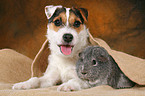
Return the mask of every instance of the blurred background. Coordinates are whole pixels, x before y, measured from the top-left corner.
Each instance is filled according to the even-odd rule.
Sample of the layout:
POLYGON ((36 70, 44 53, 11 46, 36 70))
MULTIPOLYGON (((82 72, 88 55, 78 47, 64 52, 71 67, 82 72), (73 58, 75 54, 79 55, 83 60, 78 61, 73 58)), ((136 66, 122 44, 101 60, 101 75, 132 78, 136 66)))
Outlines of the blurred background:
POLYGON ((44 8, 45 6, 50 5, 62 5, 68 7, 82 7, 88 9, 89 15, 88 20, 88 24, 90 31, 93 35, 95 37, 97 37, 103 39, 109 44, 112 49, 119 50, 138 57, 145 58, 145 0, 1 0, 0 3, 0 49, 6 48, 10 48, 16 50, 16 51, 25 55, 33 59, 37 53, 40 48, 42 44, 46 39, 46 35, 47 23, 48 21, 45 15, 44 8))

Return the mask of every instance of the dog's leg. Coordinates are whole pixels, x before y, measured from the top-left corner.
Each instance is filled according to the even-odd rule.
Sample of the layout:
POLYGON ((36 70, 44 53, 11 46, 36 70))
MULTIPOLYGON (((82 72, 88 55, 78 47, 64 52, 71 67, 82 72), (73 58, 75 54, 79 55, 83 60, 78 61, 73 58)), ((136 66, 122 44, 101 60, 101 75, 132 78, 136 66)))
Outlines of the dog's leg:
POLYGON ((12 89, 30 89, 39 87, 39 78, 35 77, 33 77, 28 80, 23 82, 17 83, 13 85, 12 89))
POLYGON ((60 81, 60 75, 58 69, 54 67, 55 68, 51 67, 51 69, 47 69, 49 70, 45 72, 44 76, 43 76, 39 78, 40 80, 40 86, 41 88, 48 87, 55 85, 60 81))
POLYGON ((66 91, 64 92, 71 91, 75 91, 88 88, 91 86, 86 82, 88 81, 84 81, 78 78, 76 79, 72 79, 67 82, 60 85, 57 89, 57 91, 66 91))
POLYGON ((40 87, 44 88, 42 87, 49 87, 54 85, 58 82, 56 81, 59 81, 60 78, 58 70, 55 68, 50 68, 52 69, 47 72, 48 73, 43 74, 45 75, 39 78, 35 77, 33 77, 26 81, 14 84, 12 88, 13 89, 31 89, 40 87))

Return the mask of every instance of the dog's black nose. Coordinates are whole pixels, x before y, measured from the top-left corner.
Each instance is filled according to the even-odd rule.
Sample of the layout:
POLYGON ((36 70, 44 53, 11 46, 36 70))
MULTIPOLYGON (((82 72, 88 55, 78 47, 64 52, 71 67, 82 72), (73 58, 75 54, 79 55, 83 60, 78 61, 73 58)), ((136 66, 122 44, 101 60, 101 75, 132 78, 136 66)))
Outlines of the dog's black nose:
POLYGON ((73 35, 71 34, 64 34, 63 36, 63 40, 68 43, 72 41, 73 39, 73 35))

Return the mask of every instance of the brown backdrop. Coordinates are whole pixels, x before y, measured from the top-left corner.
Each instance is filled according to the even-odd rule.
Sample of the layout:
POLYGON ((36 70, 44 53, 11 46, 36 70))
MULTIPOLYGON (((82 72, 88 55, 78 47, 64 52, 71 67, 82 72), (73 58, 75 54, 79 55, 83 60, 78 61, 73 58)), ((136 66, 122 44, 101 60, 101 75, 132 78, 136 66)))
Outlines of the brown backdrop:
POLYGON ((145 58, 145 6, 145 1, 143 0, 1 0, 0 3, 0 48, 10 48, 14 49, 23 54, 33 59, 44 41, 46 38, 45 36, 46 32, 47 20, 44 11, 44 7, 47 5, 62 5, 68 7, 83 7, 88 9, 89 13, 89 28, 94 37, 98 37, 104 39, 113 49, 122 51, 142 58, 145 58))

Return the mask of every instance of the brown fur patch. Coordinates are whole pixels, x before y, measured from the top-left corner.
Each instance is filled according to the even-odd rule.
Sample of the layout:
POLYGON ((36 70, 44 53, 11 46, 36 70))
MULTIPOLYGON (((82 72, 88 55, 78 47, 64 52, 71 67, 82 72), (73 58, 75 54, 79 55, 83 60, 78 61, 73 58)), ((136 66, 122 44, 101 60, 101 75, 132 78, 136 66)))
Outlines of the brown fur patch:
POLYGON ((72 11, 70 14, 69 20, 70 26, 76 30, 77 33, 78 31, 78 34, 81 30, 85 29, 84 28, 83 24, 79 24, 81 25, 77 28, 73 26, 74 22, 76 21, 80 21, 82 23, 80 19, 81 18, 78 18, 72 11))
POLYGON ((56 33, 59 29, 59 28, 63 27, 63 24, 64 26, 67 20, 67 18, 65 12, 63 12, 58 15, 60 16, 55 17, 53 21, 53 22, 51 22, 49 26, 50 29, 56 31, 56 33), (58 19, 60 20, 61 17, 62 21, 62 25, 61 26, 57 26, 53 23, 54 21, 58 19))

